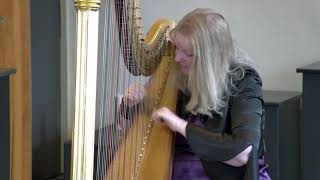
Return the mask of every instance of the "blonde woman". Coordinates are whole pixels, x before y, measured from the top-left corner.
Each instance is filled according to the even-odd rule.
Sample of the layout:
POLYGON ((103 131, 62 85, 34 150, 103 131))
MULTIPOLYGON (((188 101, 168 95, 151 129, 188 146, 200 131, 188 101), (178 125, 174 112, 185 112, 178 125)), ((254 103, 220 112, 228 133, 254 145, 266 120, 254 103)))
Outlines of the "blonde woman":
MULTIPOLYGON (((172 179, 204 179, 227 180, 254 179, 267 180, 271 179, 266 171, 267 165, 264 160, 264 143, 263 139, 264 117, 264 111, 262 95, 262 82, 250 59, 236 46, 232 38, 228 24, 224 17, 210 9, 196 9, 184 17, 170 33, 170 37, 176 47, 175 60, 179 65, 181 70, 183 83, 180 88, 177 114, 164 107, 153 112, 152 120, 167 124, 171 130, 177 132, 172 179)), ((131 93, 125 94, 125 98, 138 102, 144 96, 129 87, 131 93), (140 94, 136 98, 127 94, 140 94)))

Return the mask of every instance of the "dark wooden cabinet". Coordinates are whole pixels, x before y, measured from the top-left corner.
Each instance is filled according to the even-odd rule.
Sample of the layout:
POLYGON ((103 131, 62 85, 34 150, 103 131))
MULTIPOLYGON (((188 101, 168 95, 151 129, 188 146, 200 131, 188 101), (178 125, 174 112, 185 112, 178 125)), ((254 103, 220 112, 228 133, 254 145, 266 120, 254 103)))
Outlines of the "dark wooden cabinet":
POLYGON ((301 101, 301 93, 297 92, 273 91, 264 91, 263 93, 264 97, 266 114, 265 127, 266 155, 266 159, 269 165, 269 172, 273 180, 301 180, 301 170, 300 149, 301 145, 300 134, 300 122, 301 117, 300 113, 301 101))
POLYGON ((9 80, 9 76, 14 73, 15 73, 15 69, 5 69, 0 67, 0 179, 6 180, 4 179, 10 179, 10 101, 9 80))
POLYGON ((302 98, 303 96, 302 109, 302 130, 301 134, 302 142, 302 158, 301 156, 302 164, 302 180, 320 180, 320 142, 319 144, 320 137, 320 114, 319 116, 320 108, 319 104, 320 100, 320 62, 315 63, 311 64, 297 69, 297 72, 303 74, 303 91, 302 98))

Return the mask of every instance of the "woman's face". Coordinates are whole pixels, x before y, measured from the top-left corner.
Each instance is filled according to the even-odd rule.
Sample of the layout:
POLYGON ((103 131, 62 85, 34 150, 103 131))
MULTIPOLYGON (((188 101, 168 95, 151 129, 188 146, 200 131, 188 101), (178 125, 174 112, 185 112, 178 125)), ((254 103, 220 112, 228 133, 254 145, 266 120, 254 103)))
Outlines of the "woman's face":
POLYGON ((173 41, 176 46, 175 53, 175 61, 178 63, 183 74, 188 75, 191 69, 194 59, 193 51, 191 42, 190 41, 190 40, 178 32, 177 32, 173 41))

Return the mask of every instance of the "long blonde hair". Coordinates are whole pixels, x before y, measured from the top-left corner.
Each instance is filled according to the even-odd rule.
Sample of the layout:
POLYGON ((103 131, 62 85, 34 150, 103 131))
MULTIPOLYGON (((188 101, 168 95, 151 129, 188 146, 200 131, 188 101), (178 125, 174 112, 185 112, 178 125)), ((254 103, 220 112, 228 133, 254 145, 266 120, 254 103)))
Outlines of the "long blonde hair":
POLYGON ((186 106, 186 110, 193 112, 195 114, 199 113, 211 116, 212 111, 222 115, 223 108, 227 106, 228 96, 232 94, 230 87, 234 87, 233 82, 243 78, 245 72, 244 68, 254 66, 250 58, 238 48, 232 37, 228 23, 222 15, 213 11, 212 9, 196 9, 185 16, 170 33, 170 38, 174 41, 176 33, 179 33, 190 40, 193 48, 194 61, 187 78, 185 86, 191 96, 190 100, 186 106))

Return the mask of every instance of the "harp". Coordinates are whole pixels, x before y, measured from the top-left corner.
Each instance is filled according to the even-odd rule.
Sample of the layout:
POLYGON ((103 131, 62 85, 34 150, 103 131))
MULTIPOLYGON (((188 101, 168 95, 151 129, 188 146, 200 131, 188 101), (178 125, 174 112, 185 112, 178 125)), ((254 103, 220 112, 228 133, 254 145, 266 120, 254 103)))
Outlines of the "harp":
POLYGON ((106 0, 102 2, 98 0, 75 0, 75 5, 77 12, 77 68, 75 101, 74 122, 72 138, 72 162, 71 175, 72 179, 123 179, 127 180, 132 179, 147 180, 154 179, 165 180, 170 179, 171 169, 173 134, 166 125, 156 124, 149 118, 153 110, 164 105, 175 112, 177 93, 175 78, 177 66, 174 61, 174 47, 167 39, 167 33, 174 25, 173 21, 162 19, 153 24, 145 37, 141 31, 140 0, 106 0), (138 81, 143 76, 152 77, 152 82, 143 101, 139 107, 129 108, 127 113, 129 118, 123 118, 119 112, 119 101, 116 97, 125 89, 125 85, 132 83, 131 75, 138 76, 138 81), (98 38, 98 32, 99 17, 104 27, 103 36, 98 38), (105 12, 105 16, 98 15, 100 11, 105 12), (128 77, 122 79, 119 77, 128 77))

